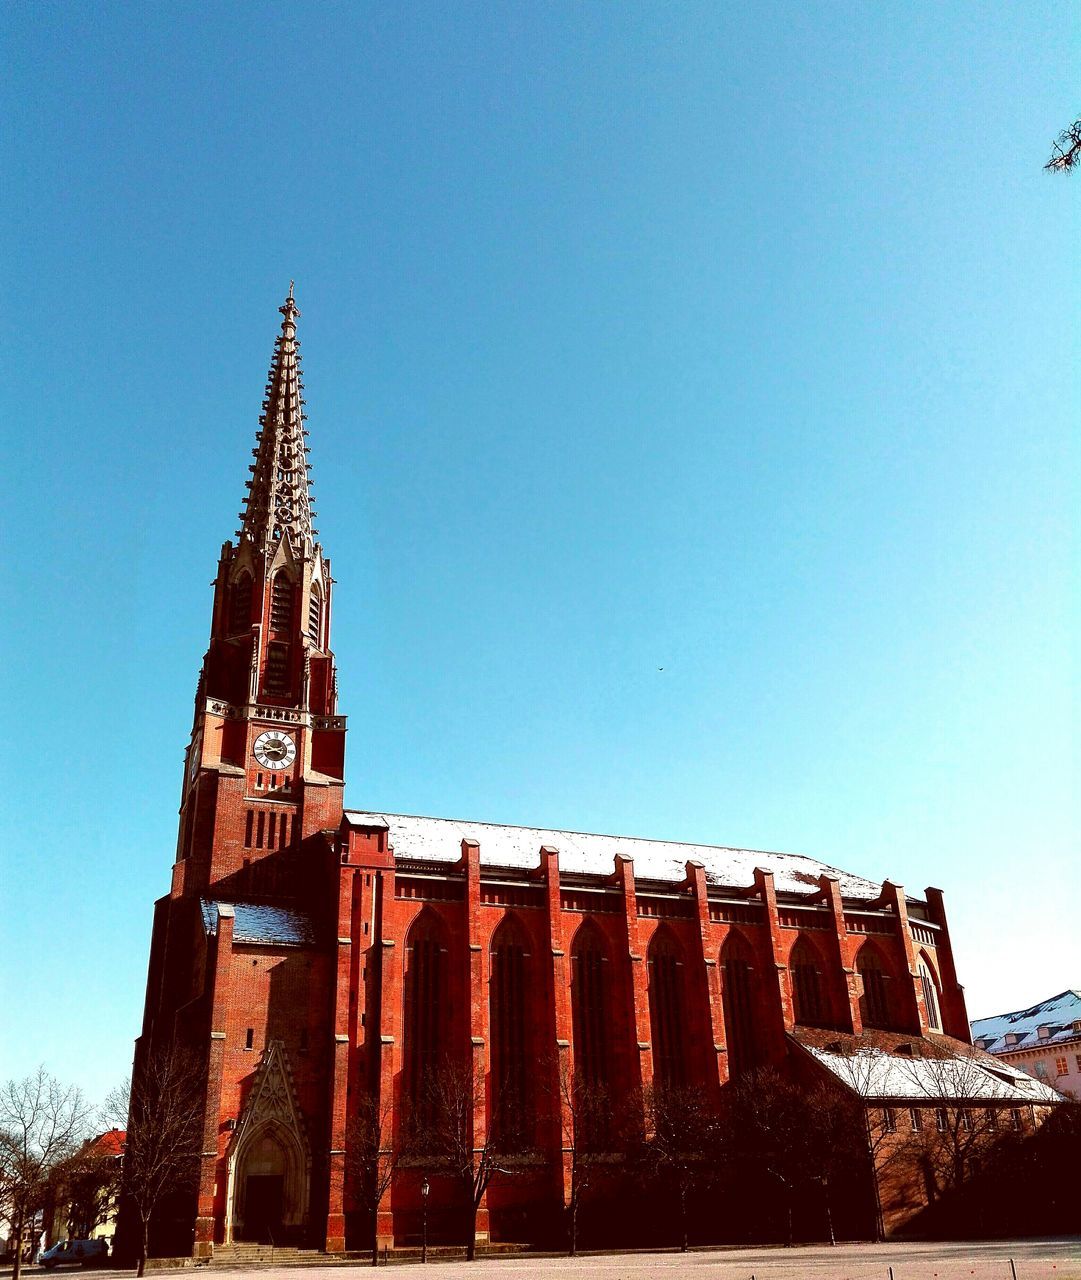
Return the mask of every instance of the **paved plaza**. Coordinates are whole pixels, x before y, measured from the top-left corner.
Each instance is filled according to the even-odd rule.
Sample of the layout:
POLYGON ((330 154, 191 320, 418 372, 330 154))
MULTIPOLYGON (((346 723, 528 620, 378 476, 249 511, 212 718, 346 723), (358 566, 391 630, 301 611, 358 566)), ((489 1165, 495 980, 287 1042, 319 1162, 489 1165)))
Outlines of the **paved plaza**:
MULTIPOLYGON (((441 1276, 463 1280, 678 1280, 682 1277, 698 1280, 888 1280, 898 1280, 1038 1280, 1081 1280, 1081 1238, 1068 1239, 962 1243, 867 1244, 759 1249, 589 1255, 574 1258, 521 1255, 483 1258, 469 1264, 460 1259, 441 1259, 428 1263, 441 1276)), ((302 1267, 258 1267, 258 1280, 342 1280, 343 1270, 372 1269, 366 1261, 302 1267)), ((198 1272, 209 1280, 236 1280, 253 1272, 212 1267, 198 1272)), ((132 1271, 104 1270, 94 1272, 102 1280, 130 1280, 132 1271)), ((24 1267, 24 1275, 37 1279, 46 1275, 40 1266, 24 1267)), ((419 1260, 392 1262, 392 1269, 420 1267, 419 1260)), ((191 1271, 150 1272, 148 1276, 193 1275, 191 1271)), ((9 1266, 0 1275, 11 1275, 9 1266)))

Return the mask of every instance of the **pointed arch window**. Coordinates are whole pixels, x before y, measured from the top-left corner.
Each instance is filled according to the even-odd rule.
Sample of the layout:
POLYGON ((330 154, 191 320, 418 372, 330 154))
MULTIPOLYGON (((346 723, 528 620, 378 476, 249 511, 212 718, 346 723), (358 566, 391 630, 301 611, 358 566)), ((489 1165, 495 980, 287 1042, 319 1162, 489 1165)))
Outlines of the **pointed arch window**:
POLYGON ((917 965, 925 1007, 928 1025, 933 1030, 940 1031, 942 1027, 938 994, 938 984, 929 960, 925 954, 921 953, 918 959, 917 965))
POLYGON ((229 631, 233 634, 249 630, 251 623, 252 591, 252 578, 249 572, 243 571, 233 584, 231 593, 229 631))
POLYGON ((826 1004, 823 995, 819 954, 806 937, 800 936, 790 954, 789 967, 791 973, 794 1010, 794 1019, 797 1024, 809 1026, 828 1026, 826 1004))
POLYGON ((446 934, 441 922, 432 910, 424 910, 412 926, 406 943, 405 1002, 405 1087, 417 1124, 422 1129, 428 1127, 432 1117, 432 1095, 427 1089, 446 1052, 448 1015, 447 1002, 448 987, 446 934))
POLYGON ((593 921, 586 921, 578 930, 572 951, 572 985, 571 994, 575 1068, 577 1077, 596 1090, 608 1087, 610 1074, 609 1033, 607 1014, 607 951, 600 929, 593 921))
POLYGON ((868 942, 863 945, 856 959, 856 969, 862 980, 863 992, 860 998, 860 1015, 864 1026, 881 1029, 891 1029, 889 978, 878 949, 873 943, 868 942))
POLYGON ((515 917, 509 916, 501 924, 493 937, 490 954, 491 966, 489 990, 490 1028, 492 1052, 492 1107, 503 1147, 508 1150, 522 1150, 528 1145, 532 1128, 532 1099, 529 1087, 527 1000, 530 974, 530 951, 525 930, 515 917))
POLYGON ((685 1047, 685 1006, 683 984, 684 969, 681 949, 669 930, 663 927, 655 933, 647 955, 648 987, 654 1077, 661 1086, 680 1086, 686 1081, 685 1047))
POLYGON ((728 1057, 729 1076, 734 1077, 754 1068, 759 1059, 754 1020, 754 976, 753 955, 746 941, 739 934, 730 934, 721 952, 722 982, 722 1001, 728 1057))
POLYGON ((293 584, 287 572, 283 568, 275 574, 272 584, 270 622, 271 629, 278 632, 287 632, 291 630, 293 619, 293 584))

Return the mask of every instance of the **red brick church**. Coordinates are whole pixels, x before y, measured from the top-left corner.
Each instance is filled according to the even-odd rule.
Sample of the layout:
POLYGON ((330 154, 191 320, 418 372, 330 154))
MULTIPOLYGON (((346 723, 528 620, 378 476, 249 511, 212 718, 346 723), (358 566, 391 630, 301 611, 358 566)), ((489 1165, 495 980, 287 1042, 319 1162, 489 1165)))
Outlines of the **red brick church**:
MULTIPOLYGON (((750 1064, 786 1061, 805 1028, 859 1038, 870 1028, 912 1040, 942 1034, 968 1044, 968 1021, 939 890, 919 898, 797 855, 345 809, 345 716, 339 708, 332 638, 334 579, 313 523, 297 330, 298 310, 290 289, 273 355, 239 533, 222 547, 186 765, 171 889, 156 903, 144 1021, 135 1061, 176 1040, 205 1054, 205 1126, 198 1187, 169 1251, 205 1256, 237 1240, 272 1240, 337 1251, 355 1243, 358 1208, 346 1154, 350 1120, 363 1098, 380 1098, 400 1128, 436 1062, 472 1063, 485 1083, 472 1115, 474 1142, 481 1143, 495 1096, 514 1097, 521 1148, 535 1154, 513 1173, 494 1177, 477 1217, 479 1239, 537 1241, 558 1217, 567 1193, 566 1100, 554 1082, 561 1064, 623 1097, 636 1098, 653 1082, 692 1081, 713 1096, 750 1064)), ((378 1235, 387 1244, 414 1241, 419 1229, 420 1175, 404 1166, 379 1208, 378 1235)), ((433 1175, 429 1210, 436 1229, 454 1191, 433 1175)))

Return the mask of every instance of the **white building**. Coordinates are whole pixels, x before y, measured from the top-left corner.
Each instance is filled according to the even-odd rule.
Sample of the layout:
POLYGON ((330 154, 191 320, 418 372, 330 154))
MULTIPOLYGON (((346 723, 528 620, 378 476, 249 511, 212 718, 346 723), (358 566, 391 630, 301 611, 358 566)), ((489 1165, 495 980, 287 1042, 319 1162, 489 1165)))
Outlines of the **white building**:
POLYGON ((1081 991, 1071 989, 1027 1009, 972 1021, 970 1025, 974 1044, 994 1055, 1000 1057, 1062 1093, 1081 1099, 1081 991))

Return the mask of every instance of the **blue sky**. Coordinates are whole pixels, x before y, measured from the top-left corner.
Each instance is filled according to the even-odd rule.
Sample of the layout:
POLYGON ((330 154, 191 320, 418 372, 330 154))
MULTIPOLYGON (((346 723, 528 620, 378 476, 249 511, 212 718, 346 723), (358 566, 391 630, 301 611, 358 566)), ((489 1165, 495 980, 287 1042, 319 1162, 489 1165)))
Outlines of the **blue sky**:
POLYGON ((5 735, 1 1077, 45 1064, 98 1097, 126 1073, 141 1011, 153 899, 168 890, 183 758, 219 543, 233 534, 282 294, 297 279, 320 528, 338 580, 334 637, 350 728, 347 799, 352 806, 795 850, 867 875, 943 887, 972 1016, 1029 1004, 1078 983, 1078 392, 1078 184, 1040 171, 1053 137, 1078 111, 1078 9, 1066 4, 694 4, 10 4, 4 7, 6 412, 5 735))

